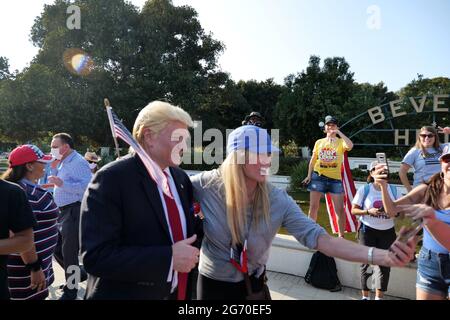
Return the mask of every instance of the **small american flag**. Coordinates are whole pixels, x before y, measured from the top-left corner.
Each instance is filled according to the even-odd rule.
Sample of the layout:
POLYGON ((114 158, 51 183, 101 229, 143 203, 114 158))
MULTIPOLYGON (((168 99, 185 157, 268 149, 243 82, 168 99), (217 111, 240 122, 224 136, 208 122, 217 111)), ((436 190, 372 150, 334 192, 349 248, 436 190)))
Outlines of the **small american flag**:
POLYGON ((115 139, 119 138, 130 146, 136 153, 144 164, 150 176, 168 197, 172 198, 167 179, 162 170, 150 157, 144 150, 140 144, 135 140, 130 132, 123 124, 116 114, 115 114, 110 106, 107 106, 106 108, 113 136, 115 139))

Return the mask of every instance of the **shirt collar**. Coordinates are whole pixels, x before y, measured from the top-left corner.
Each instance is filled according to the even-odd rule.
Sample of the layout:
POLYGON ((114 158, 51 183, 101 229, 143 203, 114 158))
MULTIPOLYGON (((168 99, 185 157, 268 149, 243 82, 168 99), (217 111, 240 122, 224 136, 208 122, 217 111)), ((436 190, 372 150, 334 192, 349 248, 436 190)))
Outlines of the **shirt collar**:
POLYGON ((74 150, 72 150, 71 154, 62 161, 60 162, 63 163, 70 162, 76 155, 76 151, 74 150))
POLYGON ((19 181, 22 183, 35 187, 36 185, 36 184, 25 178, 23 178, 19 181))

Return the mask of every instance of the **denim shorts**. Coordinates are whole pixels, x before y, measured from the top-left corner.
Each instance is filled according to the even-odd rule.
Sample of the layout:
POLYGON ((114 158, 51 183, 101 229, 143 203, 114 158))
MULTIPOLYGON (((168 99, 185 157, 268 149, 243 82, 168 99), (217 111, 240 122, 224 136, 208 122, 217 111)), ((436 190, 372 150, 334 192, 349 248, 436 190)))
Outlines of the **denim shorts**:
POLYGON ((417 276, 416 283, 416 287, 430 294, 439 295, 444 298, 450 296, 450 253, 444 254, 439 254, 422 247, 422 248, 419 254, 417 276))
POLYGON ((315 191, 323 193, 342 194, 344 193, 344 189, 342 183, 342 182, 343 181, 334 179, 321 175, 320 176, 317 172, 313 172, 310 183, 309 182, 308 187, 307 186, 308 191, 315 191))

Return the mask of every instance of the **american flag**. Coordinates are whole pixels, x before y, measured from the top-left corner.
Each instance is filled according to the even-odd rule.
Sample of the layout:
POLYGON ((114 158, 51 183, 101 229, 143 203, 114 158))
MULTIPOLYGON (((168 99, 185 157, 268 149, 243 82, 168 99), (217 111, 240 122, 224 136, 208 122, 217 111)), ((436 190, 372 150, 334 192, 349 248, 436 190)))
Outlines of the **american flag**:
MULTIPOLYGON (((344 188, 344 211, 346 218, 345 232, 356 232, 358 223, 356 217, 351 213, 352 203, 354 197, 356 193, 356 190, 352 176, 348 160, 347 151, 344 154, 344 160, 342 165, 341 172, 342 181, 344 188)), ((331 197, 329 193, 327 193, 325 198, 331 226, 334 234, 338 233, 338 228, 337 217, 333 203, 331 197)))
POLYGON ((140 144, 135 140, 130 132, 123 124, 116 114, 115 114, 110 106, 107 106, 106 108, 112 132, 114 139, 119 138, 130 146, 136 153, 144 164, 150 176, 168 197, 172 198, 167 179, 163 171, 150 157, 144 150, 140 144))

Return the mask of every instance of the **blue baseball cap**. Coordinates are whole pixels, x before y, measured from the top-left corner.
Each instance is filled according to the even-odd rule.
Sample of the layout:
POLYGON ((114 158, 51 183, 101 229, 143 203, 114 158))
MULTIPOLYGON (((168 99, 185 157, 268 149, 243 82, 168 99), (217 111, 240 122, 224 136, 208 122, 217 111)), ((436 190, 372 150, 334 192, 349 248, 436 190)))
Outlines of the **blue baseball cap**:
POLYGON ((278 148, 272 144, 270 135, 267 132, 267 130, 253 125, 244 125, 232 131, 228 137, 227 146, 227 154, 237 150, 247 150, 254 153, 258 154, 267 153, 272 153, 279 152, 279 148, 278 148))

